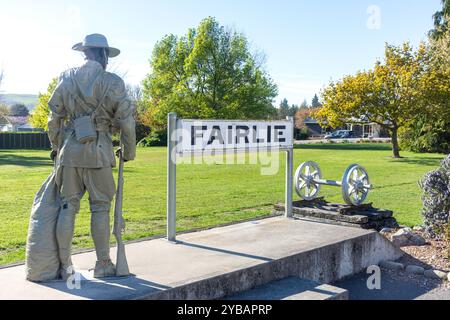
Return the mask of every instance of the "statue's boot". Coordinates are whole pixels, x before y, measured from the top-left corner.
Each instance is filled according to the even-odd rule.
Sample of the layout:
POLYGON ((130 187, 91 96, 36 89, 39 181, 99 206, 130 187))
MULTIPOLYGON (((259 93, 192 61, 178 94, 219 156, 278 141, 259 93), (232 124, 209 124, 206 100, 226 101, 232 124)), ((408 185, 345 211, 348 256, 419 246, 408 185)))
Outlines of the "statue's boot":
POLYGON ((94 242, 96 250, 97 258, 97 262, 94 271, 94 277, 97 278, 112 277, 116 275, 116 270, 115 265, 111 262, 110 255, 110 220, 109 211, 102 211, 100 212, 93 212, 91 218, 91 232, 94 242))
POLYGON ((59 278, 64 281, 66 281, 70 279, 76 273, 72 265, 70 266, 61 266, 59 272, 59 278))
POLYGON ((58 249, 59 257, 61 265, 60 270, 60 276, 63 280, 67 280, 70 276, 74 274, 74 270, 73 265, 71 258, 72 241, 73 239, 76 211, 68 208, 64 208, 60 213, 57 224, 56 231, 56 236, 58 245, 58 249))
POLYGON ((116 268, 114 264, 113 264, 111 260, 104 260, 102 261, 97 261, 94 271, 94 278, 98 278, 115 277, 116 275, 116 268))

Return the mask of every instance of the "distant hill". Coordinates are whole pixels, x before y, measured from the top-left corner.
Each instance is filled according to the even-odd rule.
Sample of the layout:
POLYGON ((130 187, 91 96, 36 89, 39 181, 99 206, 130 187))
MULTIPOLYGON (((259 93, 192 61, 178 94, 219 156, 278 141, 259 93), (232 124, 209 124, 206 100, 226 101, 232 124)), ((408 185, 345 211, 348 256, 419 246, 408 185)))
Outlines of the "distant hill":
POLYGON ((0 102, 5 104, 7 105, 20 104, 24 104, 30 111, 33 110, 38 103, 38 97, 37 95, 25 94, 0 94, 0 102))

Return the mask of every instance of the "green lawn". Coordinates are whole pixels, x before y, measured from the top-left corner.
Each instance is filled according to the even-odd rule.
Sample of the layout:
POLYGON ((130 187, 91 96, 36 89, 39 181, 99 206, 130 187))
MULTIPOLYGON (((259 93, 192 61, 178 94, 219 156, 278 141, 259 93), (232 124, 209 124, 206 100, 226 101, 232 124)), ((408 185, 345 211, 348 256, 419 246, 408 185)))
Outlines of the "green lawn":
MULTIPOLYGON (((281 165, 279 173, 274 176, 264 176, 260 174, 261 167, 257 165, 180 165, 178 171, 178 230, 186 230, 237 221, 269 214, 274 203, 284 201, 284 154, 280 160, 281 165)), ((369 196, 368 201, 372 201, 376 206, 393 210, 400 224, 413 225, 421 223, 420 211, 421 207, 420 192, 417 182, 427 172, 437 167, 443 156, 434 154, 425 154, 401 153, 405 158, 396 160, 392 159, 389 145, 381 144, 362 144, 358 145, 323 145, 301 146, 295 150, 295 168, 303 161, 313 160, 319 163, 326 178, 339 180, 347 167, 353 163, 358 163, 366 167, 370 175, 372 184, 376 187, 369 196)), ((1 185, 0 208, 0 264, 7 264, 23 260, 30 210, 34 196, 41 184, 53 169, 47 151, 7 150, 0 150, 0 177, 1 185)), ((124 211, 128 224, 126 240, 165 234, 166 151, 163 147, 151 149, 139 149, 137 160, 126 165, 124 211)), ((78 218, 75 239, 75 248, 89 248, 93 246, 90 236, 87 199, 84 199, 81 212, 78 218)), ((321 192, 328 200, 342 202, 340 188, 324 187, 321 192)))

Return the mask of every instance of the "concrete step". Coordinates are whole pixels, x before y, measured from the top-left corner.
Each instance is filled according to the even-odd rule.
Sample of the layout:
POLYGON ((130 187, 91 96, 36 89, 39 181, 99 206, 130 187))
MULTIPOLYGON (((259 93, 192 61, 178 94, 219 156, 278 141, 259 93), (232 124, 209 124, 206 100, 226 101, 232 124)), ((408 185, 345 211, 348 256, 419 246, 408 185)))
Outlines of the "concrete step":
MULTIPOLYGON (((126 278, 95 280, 87 271, 95 265, 95 251, 74 255, 72 259, 76 270, 81 271, 80 286, 69 286, 63 282, 35 284, 25 281, 25 269, 23 265, 0 270, 0 299, 50 300, 79 299, 104 300, 143 299, 177 300, 218 299, 229 296, 276 281, 293 276, 323 283, 330 283, 365 270, 369 266, 376 264, 383 260, 395 260, 402 255, 401 251, 376 232, 353 228, 276 217, 197 232, 179 235, 177 245, 162 239, 156 239, 126 244, 126 251, 130 270, 135 276, 126 278)), ((114 262, 116 249, 111 249, 112 258, 114 262)))
POLYGON ((228 297, 224 300, 349 300, 349 295, 347 290, 309 280, 303 279, 296 277, 290 277, 285 279, 273 282, 259 287, 252 290, 246 291, 236 295, 228 297))

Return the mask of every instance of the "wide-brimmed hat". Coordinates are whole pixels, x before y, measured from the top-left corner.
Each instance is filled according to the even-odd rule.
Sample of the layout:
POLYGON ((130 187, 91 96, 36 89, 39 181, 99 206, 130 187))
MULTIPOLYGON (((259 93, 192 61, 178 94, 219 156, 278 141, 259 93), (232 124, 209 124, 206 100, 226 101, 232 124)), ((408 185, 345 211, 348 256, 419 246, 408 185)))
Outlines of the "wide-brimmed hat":
POLYGON ((120 53, 121 51, 119 49, 115 48, 109 46, 107 39, 104 35, 98 34, 93 34, 86 36, 83 42, 75 44, 72 48, 74 50, 78 51, 82 51, 82 52, 89 48, 104 48, 108 49, 110 58, 117 57, 120 53))

